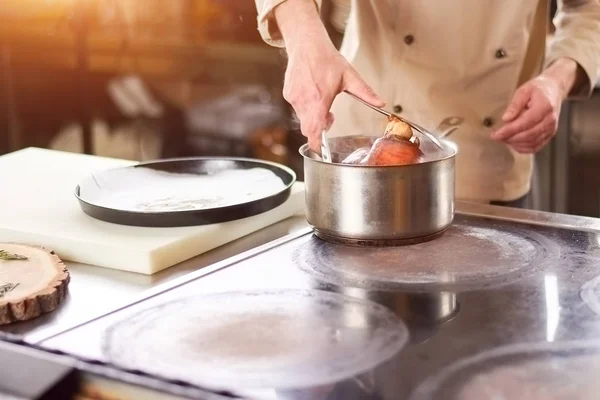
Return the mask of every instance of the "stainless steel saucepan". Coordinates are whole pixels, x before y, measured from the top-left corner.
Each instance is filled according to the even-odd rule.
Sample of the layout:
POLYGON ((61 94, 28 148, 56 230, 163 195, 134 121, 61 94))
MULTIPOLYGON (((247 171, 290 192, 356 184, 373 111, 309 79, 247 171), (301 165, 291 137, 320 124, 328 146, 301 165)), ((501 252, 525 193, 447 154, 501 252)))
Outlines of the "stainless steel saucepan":
POLYGON ((421 148, 428 158, 420 164, 396 166, 368 166, 339 164, 341 160, 357 148, 372 144, 379 136, 345 136, 328 139, 333 162, 325 162, 305 144, 299 150, 304 160, 305 188, 307 220, 317 236, 325 240, 354 245, 399 245, 428 240, 443 234, 453 221, 455 209, 455 156, 458 151, 457 146, 443 137, 463 122, 461 118, 452 117, 444 120, 435 131, 442 149, 425 139, 421 141, 421 148))

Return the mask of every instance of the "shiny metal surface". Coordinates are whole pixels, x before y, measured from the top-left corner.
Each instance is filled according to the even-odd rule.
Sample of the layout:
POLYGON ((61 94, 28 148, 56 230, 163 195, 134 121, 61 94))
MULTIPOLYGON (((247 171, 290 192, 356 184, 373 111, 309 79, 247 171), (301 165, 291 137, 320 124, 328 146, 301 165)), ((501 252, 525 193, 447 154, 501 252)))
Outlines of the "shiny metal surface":
POLYGON ((391 291, 407 291, 414 292, 436 288, 442 291, 464 290, 485 285, 510 282, 525 274, 529 274, 556 260, 562 250, 554 242, 533 231, 512 226, 508 228, 503 224, 496 221, 479 221, 458 216, 445 234, 433 243, 425 242, 399 247, 355 247, 328 242, 312 237, 296 250, 294 257, 297 267, 323 281, 350 287, 391 291))
MULTIPOLYGON (((279 245, 248 257, 233 260, 226 266, 213 273, 203 275, 166 290, 133 305, 42 342, 46 348, 64 351, 102 363, 107 361, 102 345, 107 329, 117 322, 138 314, 142 311, 189 295, 200 296, 222 292, 273 289, 313 289, 330 291, 373 301, 386 306, 408 325, 411 337, 410 344, 388 362, 373 369, 331 385, 282 391, 275 388, 266 388, 259 392, 248 391, 242 387, 232 388, 236 394, 246 394, 251 398, 316 399, 395 399, 408 399, 420 384, 432 376, 436 376, 461 360, 499 348, 514 349, 542 344, 550 348, 562 348, 563 342, 583 342, 597 338, 600 333, 600 317, 583 302, 580 296, 582 286, 600 275, 600 225, 576 217, 539 214, 535 212, 463 204, 458 207, 482 216, 467 216, 459 212, 455 221, 466 224, 481 224, 487 221, 505 230, 526 231, 551 241, 560 251, 551 253, 542 265, 526 268, 526 272, 501 282, 475 281, 467 286, 441 289, 435 285, 423 286, 420 291, 381 290, 369 286, 367 278, 361 287, 349 286, 334 277, 327 282, 299 268, 296 253, 314 239, 310 231, 280 241, 279 245)), ((350 306, 338 310, 338 319, 355 324, 370 324, 369 320, 350 306)), ((471 262, 484 265, 489 262, 489 254, 474 251, 471 262)), ((544 385, 548 376, 538 376, 537 385, 544 385)), ((436 245, 430 242, 428 251, 436 252, 436 245)), ((376 257, 369 261, 370 265, 379 265, 376 257)), ((398 248, 398 257, 402 256, 402 248, 398 248)), ((446 266, 437 265, 441 271, 446 266)))
POLYGON ((442 121, 434 131, 433 134, 437 136, 439 140, 446 138, 452 134, 453 132, 457 130, 464 120, 463 118, 459 117, 448 117, 442 121))
MULTIPOLYGON (((284 243, 306 234, 311 231, 304 217, 294 217, 180 264, 152 276, 143 275, 70 262, 66 263, 72 275, 68 297, 62 305, 53 313, 28 322, 1 327, 0 331, 22 335, 29 342, 37 343, 69 329, 129 305, 139 300, 176 287, 199 277, 213 272, 232 262, 232 257, 242 258, 263 250, 256 247, 265 245, 269 247, 278 243, 269 243, 275 240, 284 243)), ((600 219, 477 204, 456 202, 456 214, 480 217, 488 219, 509 221, 531 225, 594 233, 600 233, 600 219)))
POLYGON ((151 276, 115 270, 77 263, 65 262, 71 274, 69 291, 63 304, 54 312, 31 321, 0 327, 0 333, 4 332, 22 335, 27 342, 36 343, 71 328, 128 305, 145 296, 151 296, 153 292, 164 287, 173 287, 186 280, 210 273, 219 268, 218 262, 240 255, 245 252, 255 250, 268 243, 295 232, 306 232, 307 224, 303 217, 294 217, 278 223, 209 252, 167 269, 151 276))
MULTIPOLYGON (((324 388, 306 388, 293 391, 269 391, 264 398, 301 399, 406 399, 416 386, 426 378, 440 373, 458 360, 504 346, 512 348, 520 343, 546 343, 550 346, 559 346, 566 340, 577 342, 600 335, 600 318, 581 298, 582 286, 600 277, 600 219, 458 202, 456 218, 525 229, 550 240, 562 249, 552 262, 545 263, 542 268, 532 268, 529 273, 506 282, 490 284, 485 282, 458 290, 440 290, 432 286, 416 292, 389 290, 381 291, 365 285, 361 288, 326 282, 299 269, 293 254, 313 236, 303 217, 288 220, 168 270, 154 279, 88 266, 78 273, 77 294, 73 293, 73 303, 65 306, 64 317, 34 324, 22 324, 18 330, 30 340, 38 341, 42 346, 101 361, 103 357, 100 345, 105 329, 115 321, 144 309, 185 295, 260 288, 308 288, 333 291, 378 302, 393 310, 410 327, 410 345, 389 363, 369 372, 324 388), (114 287, 122 296, 118 303, 89 312, 86 306, 98 298, 95 294, 111 292, 114 287), (270 240, 275 241, 256 248, 270 240)), ((360 315, 348 310, 339 316, 362 324, 360 315)), ((476 259, 485 262, 486 254, 477 254, 476 259)))
POLYGON ((542 342, 502 346, 461 359, 443 370, 440 374, 432 376, 419 385, 409 400, 434 400, 459 399, 463 400, 495 399, 594 400, 598 398, 599 385, 597 377, 600 372, 600 342, 596 340, 577 340, 558 343, 542 342))
POLYGON ((532 210, 487 205, 478 203, 460 202, 456 202, 456 213, 459 214, 497 220, 508 221, 530 225, 548 227, 594 233, 600 233, 600 219, 596 218, 532 210))
MULTIPOLYGON (((346 240, 377 241, 399 241, 429 236, 445 230, 453 221, 455 206, 455 161, 456 147, 450 142, 444 141, 447 154, 443 158, 413 165, 377 167, 326 163, 315 159, 307 144, 300 147, 300 153, 304 159, 305 189, 307 220, 318 234, 346 240)), ((334 150, 333 139, 329 145, 334 150)))
POLYGON ((110 328, 103 340, 104 355, 111 364, 126 368, 145 371, 155 375, 188 382, 194 385, 229 390, 233 381, 239 387, 255 389, 274 388, 281 390, 330 385, 369 370, 387 361, 405 346, 408 340, 408 328, 388 308, 376 303, 329 291, 288 289, 276 290, 255 289, 246 291, 239 290, 210 294, 197 294, 150 309, 128 317, 110 328), (346 311, 361 318, 346 318, 346 311))
POLYGON ((343 286, 339 291, 346 295, 372 301, 384 305, 396 313, 409 328, 411 333, 410 343, 414 345, 425 342, 431 338, 443 324, 449 321, 457 315, 460 309, 455 292, 439 291, 410 292, 366 290, 361 288, 349 286, 343 286))
POLYGON ((127 373, 103 366, 85 363, 66 355, 50 353, 38 346, 14 341, 2 340, 0 344, 0 357, 6 365, 19 366, 0 375, 0 399, 5 400, 17 400, 45 398, 61 400, 74 399, 82 400, 86 399, 153 400, 182 400, 190 398, 208 400, 225 400, 231 398, 203 390, 188 388, 175 384, 157 380, 151 377, 127 373), (48 393, 49 386, 58 389, 52 393, 48 393))
POLYGON ((331 152, 329 148, 328 142, 325 131, 322 131, 321 136, 321 157, 324 162, 332 163, 332 159, 331 152))

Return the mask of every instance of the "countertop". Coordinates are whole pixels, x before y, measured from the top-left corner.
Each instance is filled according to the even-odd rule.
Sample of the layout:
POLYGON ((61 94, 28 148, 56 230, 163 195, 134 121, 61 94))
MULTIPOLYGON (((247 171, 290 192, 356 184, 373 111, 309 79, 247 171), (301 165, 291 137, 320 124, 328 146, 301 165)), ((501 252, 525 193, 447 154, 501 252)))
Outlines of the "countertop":
POLYGON ((72 276, 67 297, 57 310, 34 320, 7 326, 0 327, 0 332, 4 332, 22 335, 27 342, 37 343, 58 333, 129 304, 137 298, 161 286, 193 273, 200 276, 206 266, 213 266, 222 261, 258 247, 287 235, 308 228, 305 217, 292 217, 225 245, 150 276, 98 267, 79 263, 65 262, 72 276))

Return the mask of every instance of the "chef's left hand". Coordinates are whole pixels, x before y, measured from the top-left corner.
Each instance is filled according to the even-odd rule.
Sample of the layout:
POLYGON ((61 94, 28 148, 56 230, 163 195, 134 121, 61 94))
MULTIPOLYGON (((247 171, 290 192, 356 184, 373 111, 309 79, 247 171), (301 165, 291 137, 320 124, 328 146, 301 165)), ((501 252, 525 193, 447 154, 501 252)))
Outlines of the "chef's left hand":
POLYGON ((561 106, 565 96, 559 83, 550 77, 541 75, 521 85, 515 93, 505 113, 502 117, 504 125, 496 131, 492 133, 491 138, 508 144, 520 153, 535 153, 542 149, 556 134, 561 106))

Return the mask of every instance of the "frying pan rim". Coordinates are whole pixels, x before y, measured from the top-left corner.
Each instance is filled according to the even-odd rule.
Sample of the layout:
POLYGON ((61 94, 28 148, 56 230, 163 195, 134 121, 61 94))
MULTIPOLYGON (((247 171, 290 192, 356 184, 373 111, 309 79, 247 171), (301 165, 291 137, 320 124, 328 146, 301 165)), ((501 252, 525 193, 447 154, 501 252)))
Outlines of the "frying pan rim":
POLYGON ((183 215, 195 215, 202 212, 216 212, 214 211, 226 212, 235 208, 245 206, 249 207, 256 204, 281 196, 286 192, 290 191, 292 187, 297 181, 297 174, 290 168, 282 164, 270 161, 246 157, 192 156, 190 157, 176 157, 144 161, 132 165, 117 167, 106 169, 100 172, 116 171, 167 163, 197 161, 233 161, 244 162, 261 166, 268 165, 270 171, 277 169, 285 173, 289 176, 289 182, 285 183, 285 187, 278 191, 269 195, 257 199, 221 207, 212 207, 199 210, 185 210, 181 211, 177 210, 153 211, 136 211, 113 208, 97 204, 84 199, 81 195, 81 186, 84 181, 90 179, 91 173, 77 184, 73 193, 79 202, 99 211, 111 213, 126 213, 132 216, 147 217, 154 216, 183 215))

